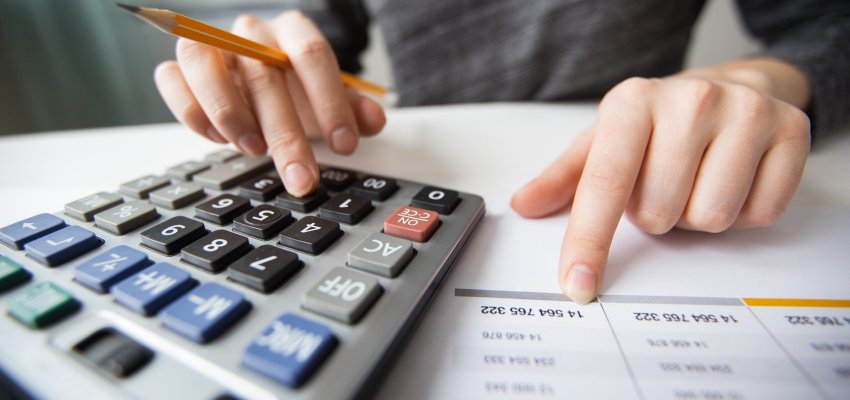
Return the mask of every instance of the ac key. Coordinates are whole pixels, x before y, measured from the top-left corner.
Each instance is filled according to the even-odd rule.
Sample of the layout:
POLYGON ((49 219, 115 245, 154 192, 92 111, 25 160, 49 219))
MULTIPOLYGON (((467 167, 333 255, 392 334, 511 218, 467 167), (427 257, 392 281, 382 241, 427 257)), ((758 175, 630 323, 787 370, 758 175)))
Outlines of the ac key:
POLYGON ((234 230, 262 239, 269 239, 279 232, 285 227, 295 221, 290 211, 286 210, 266 204, 262 204, 237 218, 234 222, 234 230))

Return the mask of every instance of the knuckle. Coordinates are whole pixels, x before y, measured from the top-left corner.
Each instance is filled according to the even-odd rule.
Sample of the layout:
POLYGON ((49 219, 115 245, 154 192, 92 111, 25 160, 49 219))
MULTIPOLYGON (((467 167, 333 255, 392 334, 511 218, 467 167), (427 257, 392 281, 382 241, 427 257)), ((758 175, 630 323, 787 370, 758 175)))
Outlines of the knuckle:
POLYGON ((633 99, 647 96, 654 89, 654 82, 650 79, 639 77, 631 77, 621 82, 609 91, 605 98, 628 99, 633 99))
POLYGON ((685 79, 679 82, 679 86, 682 96, 680 96, 685 102, 685 107, 687 108, 689 115, 699 115, 703 114, 709 109, 715 105, 719 96, 720 88, 715 84, 706 80, 700 79, 685 79))
POLYGON ((202 44, 189 39, 179 38, 176 44, 176 53, 178 61, 181 60, 196 60, 204 57, 209 48, 202 44))
POLYGON ((625 195, 629 188, 629 184, 628 175, 623 168, 614 165, 610 162, 604 161, 590 168, 587 178, 587 184, 596 191, 611 195, 625 195))
POLYGON ((243 13, 236 17, 233 23, 233 30, 242 32, 249 31, 261 24, 262 24, 262 20, 255 16, 247 13, 243 13))
POLYGON ((257 93, 267 91, 273 89, 283 81, 278 79, 274 70, 269 67, 261 65, 253 65, 253 66, 245 68, 242 75, 243 84, 247 86, 251 91, 257 93))
POLYGON ((631 211, 628 214, 629 219, 642 230, 653 235, 659 235, 668 232, 675 224, 678 219, 670 217, 670 213, 656 208, 645 207, 637 210, 631 211))
POLYGON ((751 227, 766 227, 772 225, 777 222, 782 214, 783 211, 771 209, 760 209, 758 210, 750 210, 742 212, 738 219, 742 222, 744 226, 751 227))
POLYGON ((196 102, 188 102, 181 105, 176 111, 177 117, 186 124, 196 127, 199 127, 203 121, 203 111, 200 107, 196 102))
POLYGON ((730 212, 713 209, 700 209, 688 213, 685 219, 688 225, 695 229, 707 232, 716 233, 722 232, 730 228, 735 221, 736 215, 730 212))
POLYGON ((159 63, 154 70, 154 79, 158 81, 162 79, 167 79, 174 75, 175 73, 179 73, 179 67, 177 63, 173 60, 170 60, 159 63))
POLYGON ((302 153, 309 150, 309 144, 303 138, 300 132, 279 130, 279 131, 266 132, 266 141, 271 154, 289 154, 293 152, 298 153, 302 153))
POLYGON ((284 22, 289 19, 298 20, 296 19, 305 20, 310 20, 303 11, 296 9, 288 10, 281 13, 274 20, 284 22))
POLYGON ((220 101, 212 105, 210 109, 209 116, 210 120, 215 126, 220 127, 222 131, 234 130, 238 130, 237 126, 239 121, 238 113, 234 106, 228 102, 220 101))
POLYGON ((318 59, 329 56, 332 52, 330 45, 326 40, 317 38, 308 39, 294 45, 292 50, 290 50, 291 56, 296 59, 308 61, 318 59))

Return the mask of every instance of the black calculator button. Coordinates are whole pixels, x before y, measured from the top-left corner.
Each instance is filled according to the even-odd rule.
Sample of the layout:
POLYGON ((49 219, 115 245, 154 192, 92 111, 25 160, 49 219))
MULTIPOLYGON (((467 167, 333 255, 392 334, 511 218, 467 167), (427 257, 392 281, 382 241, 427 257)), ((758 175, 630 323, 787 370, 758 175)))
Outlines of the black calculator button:
POLYGON ((291 248, 313 254, 319 254, 327 248, 337 239, 343 234, 338 223, 313 216, 307 216, 292 224, 281 233, 280 244, 291 248))
POLYGON ((319 215, 324 218, 348 224, 355 224, 360 221, 374 209, 373 205, 369 199, 360 196, 349 194, 340 194, 335 196, 321 206, 319 210, 319 215))
POLYGON ((296 197, 286 192, 280 193, 276 198, 276 205, 292 210, 304 213, 310 212, 323 203, 329 198, 326 190, 322 188, 318 188, 313 193, 304 197, 296 197))
POLYGON ((439 212, 441 214, 450 214, 461 200, 457 191, 428 186, 418 192, 413 198, 411 204, 412 206, 422 208, 439 212))
POLYGON ((146 230, 141 233, 141 242, 144 246, 167 255, 171 255, 181 250, 182 248, 204 236, 207 232, 203 223, 197 221, 183 216, 178 216, 167 220, 153 227, 146 230))
POLYGON ((262 239, 269 239, 278 233, 286 226, 295 221, 290 211, 269 205, 265 204, 256 207, 244 214, 238 217, 234 222, 234 230, 262 239))
POLYGON ((251 208, 250 200, 246 199, 242 197, 230 194, 223 194, 195 206, 197 218, 216 223, 220 225, 224 225, 228 224, 239 215, 247 211, 251 208))
POLYGON ((217 230, 205 236, 186 247, 182 251, 182 260, 187 263, 215 273, 219 272, 232 262, 251 250, 248 239, 240 235, 224 230, 217 230))
POLYGON ((105 328, 95 332, 74 346, 73 350, 84 358, 91 365, 117 378, 125 378, 132 375, 146 365, 154 356, 152 351, 125 335, 111 328, 105 328))
POLYGON ((372 200, 383 201, 397 191, 398 185, 395 179, 386 178, 377 176, 368 176, 356 182, 351 188, 351 192, 358 195, 366 197, 372 200))
POLYGON ((300 269, 302 264, 296 254, 270 245, 263 245, 250 252, 233 263, 229 268, 229 279, 260 292, 267 293, 274 290, 300 269))
POLYGON ((282 182, 279 178, 266 176, 261 176, 250 180, 240 185, 240 195, 252 199, 260 201, 267 201, 272 199, 276 195, 284 190, 284 186, 282 182))
POLYGON ((337 192, 345 190, 349 186, 358 178, 355 173, 348 170, 336 168, 328 168, 323 170, 322 171, 320 177, 320 185, 328 190, 337 192))

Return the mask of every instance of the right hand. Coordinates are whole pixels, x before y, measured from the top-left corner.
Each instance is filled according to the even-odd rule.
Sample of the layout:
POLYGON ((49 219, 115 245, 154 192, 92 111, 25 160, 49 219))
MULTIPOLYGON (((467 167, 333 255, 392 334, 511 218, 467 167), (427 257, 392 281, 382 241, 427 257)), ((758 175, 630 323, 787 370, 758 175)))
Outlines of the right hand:
POLYGON ((296 196, 305 196, 316 188, 319 178, 319 171, 308 139, 323 137, 335 153, 350 154, 356 149, 360 136, 372 136, 381 131, 386 121, 384 110, 377 103, 343 86, 337 61, 330 45, 312 21, 299 11, 287 11, 268 23, 250 15, 239 16, 234 23, 233 33, 281 50, 288 54, 292 68, 279 69, 250 58, 239 56, 184 38, 177 40, 176 60, 164 61, 155 70, 156 85, 170 110, 179 121, 197 133, 217 143, 232 143, 243 153, 254 156, 270 153, 289 193, 296 196))

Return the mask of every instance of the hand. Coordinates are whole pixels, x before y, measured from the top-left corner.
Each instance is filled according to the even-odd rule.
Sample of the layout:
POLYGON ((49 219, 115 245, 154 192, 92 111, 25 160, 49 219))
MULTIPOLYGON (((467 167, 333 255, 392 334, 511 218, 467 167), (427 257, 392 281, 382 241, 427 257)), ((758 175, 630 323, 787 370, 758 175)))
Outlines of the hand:
POLYGON ((242 152, 254 156, 270 153, 288 191, 295 196, 304 196, 316 188, 319 172, 308 138, 323 136, 335 153, 350 154, 356 149, 359 136, 375 135, 384 127, 386 119, 383 109, 376 103, 343 86, 337 61, 330 45, 313 23, 299 11, 284 13, 268 23, 248 15, 241 16, 234 22, 233 33, 282 50, 289 55, 292 67, 284 69, 269 66, 253 59, 235 55, 188 39, 178 39, 176 51, 176 61, 165 61, 156 68, 155 79, 158 88, 169 109, 180 122, 206 138, 219 143, 232 143, 242 152))
POLYGON ((809 118, 796 107, 744 85, 723 80, 676 76, 663 79, 632 78, 616 86, 602 99, 595 124, 580 136, 562 156, 515 194, 511 206, 525 217, 540 217, 561 210, 572 201, 570 221, 562 245, 558 273, 561 290, 571 299, 586 304, 595 298, 600 286, 614 232, 624 211, 635 225, 652 234, 662 234, 675 227, 690 230, 720 232, 730 228, 762 227, 771 224, 784 212, 799 184, 810 144, 809 118))

